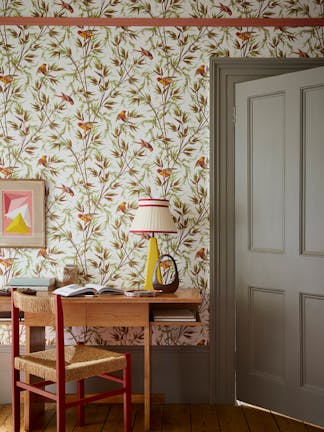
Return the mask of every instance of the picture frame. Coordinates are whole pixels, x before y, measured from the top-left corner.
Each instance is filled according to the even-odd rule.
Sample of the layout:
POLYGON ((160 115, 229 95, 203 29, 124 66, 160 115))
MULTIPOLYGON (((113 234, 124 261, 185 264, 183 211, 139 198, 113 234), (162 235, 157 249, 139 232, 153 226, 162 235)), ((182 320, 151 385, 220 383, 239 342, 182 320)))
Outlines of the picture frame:
POLYGON ((9 248, 46 248, 45 218, 45 181, 33 179, 0 179, 0 247, 9 248))

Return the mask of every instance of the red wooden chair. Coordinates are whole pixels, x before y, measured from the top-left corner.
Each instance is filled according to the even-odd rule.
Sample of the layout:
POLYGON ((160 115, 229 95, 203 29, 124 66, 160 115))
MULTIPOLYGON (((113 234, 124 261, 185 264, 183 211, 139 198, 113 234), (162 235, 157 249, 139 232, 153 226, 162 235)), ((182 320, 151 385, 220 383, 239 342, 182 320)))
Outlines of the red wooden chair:
POLYGON ((33 296, 24 294, 16 290, 12 290, 11 302, 12 306, 12 389, 13 431, 18 432, 20 428, 20 392, 26 390, 35 393, 56 402, 57 432, 65 432, 65 410, 74 406, 78 406, 78 425, 82 426, 84 422, 84 404, 118 394, 123 394, 124 414, 124 432, 131 432, 131 374, 130 353, 121 354, 94 347, 84 345, 64 346, 64 321, 61 297, 57 295, 41 296, 33 296), (55 323, 56 333, 56 348, 32 353, 20 356, 19 345, 19 311, 34 314, 52 314, 55 323), (84 391, 84 379, 88 378, 96 376, 121 384, 118 388, 86 397, 84 391), (65 383, 70 381, 77 381, 77 399, 70 402, 66 402, 65 383), (20 372, 41 377, 41 381, 30 384, 20 379, 20 372), (56 383, 56 392, 48 391, 45 386, 56 383), (112 373, 122 370, 122 377, 112 373))

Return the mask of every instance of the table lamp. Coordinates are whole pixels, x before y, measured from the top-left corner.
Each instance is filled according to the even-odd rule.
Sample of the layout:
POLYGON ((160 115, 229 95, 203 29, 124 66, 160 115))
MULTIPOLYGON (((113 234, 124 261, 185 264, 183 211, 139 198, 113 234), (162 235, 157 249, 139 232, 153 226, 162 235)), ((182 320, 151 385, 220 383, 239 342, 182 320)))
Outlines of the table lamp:
MULTIPOLYGON (((146 265, 144 289, 147 290, 153 290, 153 276, 155 265, 159 257, 159 253, 157 240, 153 235, 160 233, 169 234, 176 233, 176 227, 169 209, 169 201, 165 199, 140 198, 138 208, 129 231, 134 233, 143 234, 151 234, 149 241, 146 265)), ((161 283, 161 273, 158 277, 161 283)))

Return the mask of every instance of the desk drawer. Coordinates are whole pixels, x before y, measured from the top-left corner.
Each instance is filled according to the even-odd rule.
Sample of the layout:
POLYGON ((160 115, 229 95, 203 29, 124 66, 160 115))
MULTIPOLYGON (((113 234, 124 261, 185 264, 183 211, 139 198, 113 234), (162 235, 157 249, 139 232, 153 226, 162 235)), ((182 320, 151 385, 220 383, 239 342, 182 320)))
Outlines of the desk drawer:
POLYGON ((95 303, 97 304, 87 304, 87 325, 90 326, 144 326, 149 325, 149 304, 137 304, 105 303, 101 304, 95 303))
MULTIPOLYGON (((72 304, 64 303, 63 307, 64 319, 64 326, 86 326, 86 304, 72 304)), ((24 321, 26 325, 39 326, 55 326, 55 317, 46 313, 41 314, 37 314, 37 318, 33 313, 25 313, 25 319, 24 321)))

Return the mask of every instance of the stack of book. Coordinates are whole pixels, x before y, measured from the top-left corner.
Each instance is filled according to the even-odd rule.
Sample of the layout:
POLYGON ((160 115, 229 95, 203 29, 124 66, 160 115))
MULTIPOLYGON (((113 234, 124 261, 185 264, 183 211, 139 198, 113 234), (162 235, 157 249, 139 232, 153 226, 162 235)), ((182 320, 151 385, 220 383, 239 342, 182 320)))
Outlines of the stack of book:
POLYGON ((17 277, 11 279, 5 287, 6 288, 17 288, 24 289, 29 288, 33 290, 40 291, 49 291, 55 289, 55 277, 17 277))
POLYGON ((185 309, 160 309, 156 308, 158 309, 153 309, 152 313, 153 321, 166 322, 196 322, 197 320, 196 313, 189 309, 183 308, 185 309))

